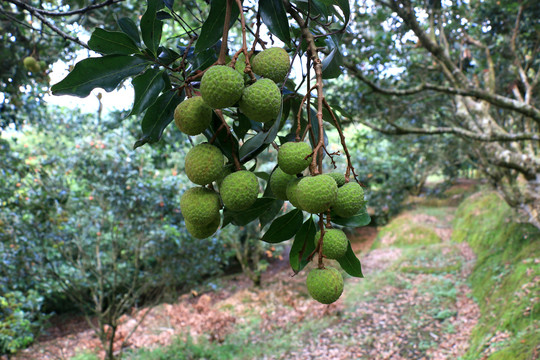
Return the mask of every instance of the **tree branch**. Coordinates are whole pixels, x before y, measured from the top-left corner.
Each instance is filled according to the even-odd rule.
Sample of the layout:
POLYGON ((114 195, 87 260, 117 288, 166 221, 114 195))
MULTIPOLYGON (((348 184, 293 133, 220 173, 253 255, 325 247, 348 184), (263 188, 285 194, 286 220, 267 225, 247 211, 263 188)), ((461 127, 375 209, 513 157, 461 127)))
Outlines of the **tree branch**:
POLYGON ((98 4, 88 6, 84 8, 76 10, 64 12, 57 12, 41 9, 31 6, 26 3, 22 1, 16 0, 5 0, 6 2, 11 3, 33 14, 39 14, 51 17, 59 17, 75 15, 79 14, 83 14, 90 11, 117 3, 123 2, 125 0, 108 0, 98 4))

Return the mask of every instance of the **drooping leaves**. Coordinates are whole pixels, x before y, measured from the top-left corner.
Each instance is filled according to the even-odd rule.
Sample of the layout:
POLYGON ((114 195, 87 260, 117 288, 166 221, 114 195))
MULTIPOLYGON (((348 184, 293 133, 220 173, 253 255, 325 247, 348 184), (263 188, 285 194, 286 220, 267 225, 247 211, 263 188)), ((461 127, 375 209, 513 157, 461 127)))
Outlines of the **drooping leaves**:
POLYGON ((134 149, 148 143, 155 143, 161 138, 163 131, 173 119, 174 111, 176 107, 184 98, 184 93, 180 97, 176 90, 168 90, 158 97, 154 104, 149 107, 142 121, 141 127, 143 135, 134 145, 134 149))
POLYGON ((315 250, 315 244, 313 240, 317 231, 315 222, 311 216, 299 229, 296 235, 289 254, 289 260, 291 267, 296 274, 303 269, 308 263, 308 256, 315 250))
POLYGON ((301 210, 295 209, 288 213, 279 217, 274 220, 267 231, 263 236, 261 240, 270 243, 279 243, 287 240, 291 238, 295 235, 299 228, 302 224, 303 220, 303 214, 301 210))
POLYGON ((354 277, 358 277, 362 278, 364 277, 362 271, 361 264, 359 260, 352 249, 350 242, 349 242, 346 254, 342 257, 337 260, 342 268, 344 270, 350 275, 354 277))
POLYGON ((71 72, 61 81, 51 87, 53 95, 71 95, 81 97, 87 97, 93 89, 99 87, 109 92, 115 89, 121 81, 128 77, 133 76, 139 73, 149 64, 147 60, 136 56, 118 55, 108 55, 103 57, 89 58, 81 61, 76 64, 71 72))
POLYGON ((155 55, 161 39, 162 32, 163 22, 157 18, 156 14, 163 6, 163 0, 147 0, 147 9, 141 19, 140 25, 142 37, 144 43, 150 52, 155 55))
POLYGON ((147 71, 133 79, 132 83, 135 93, 135 98, 132 110, 129 115, 139 114, 155 102, 158 96, 164 88, 166 84, 163 75, 163 71, 153 68, 147 70, 147 71))
POLYGON ((367 212, 365 207, 360 210, 358 214, 348 218, 343 218, 332 213, 331 214, 331 221, 336 224, 347 227, 362 227, 367 225, 371 222, 371 218, 367 212))
POLYGON ((289 25, 287 16, 282 0, 259 0, 259 9, 263 23, 267 26, 270 31, 286 44, 290 44, 291 37, 290 39, 289 25))
POLYGON ((108 31, 97 27, 92 34, 90 39, 88 42, 88 46, 95 51, 107 55, 117 54, 128 55, 139 52, 139 48, 129 36, 122 32, 108 31))
POLYGON ((134 21, 129 18, 125 17, 118 20, 118 24, 121 30, 133 40, 136 44, 140 44, 140 37, 139 32, 137 26, 134 21))
POLYGON ((323 79, 330 79, 339 77, 342 73, 340 66, 343 62, 342 56, 338 49, 334 48, 324 59, 322 63, 322 67, 323 69, 322 73, 323 79))
MULTIPOLYGON (((224 25, 227 0, 212 0, 210 12, 202 27, 200 34, 195 46, 195 51, 198 52, 207 49, 213 45, 221 38, 224 25)), ((233 25, 239 15, 239 10, 235 3, 231 8, 231 14, 229 27, 233 25)))
POLYGON ((244 226, 256 219, 264 213, 275 203, 276 199, 263 197, 262 198, 258 198, 252 206, 246 210, 238 212, 225 208, 223 212, 224 215, 223 226, 225 226, 230 223, 239 226, 244 226))

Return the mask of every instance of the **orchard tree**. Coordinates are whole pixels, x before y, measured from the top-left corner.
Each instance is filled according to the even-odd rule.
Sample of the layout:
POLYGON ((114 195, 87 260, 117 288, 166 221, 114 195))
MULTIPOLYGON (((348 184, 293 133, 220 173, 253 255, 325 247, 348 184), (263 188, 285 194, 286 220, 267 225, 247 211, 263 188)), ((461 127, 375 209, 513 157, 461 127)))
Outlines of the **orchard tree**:
MULTIPOLYGON (((158 142, 171 121, 176 123, 166 131, 179 131, 192 138, 193 147, 185 157, 185 173, 194 184, 182 197, 180 205, 187 229, 194 237, 205 238, 214 234, 219 227, 257 224, 263 228, 261 240, 268 243, 278 243, 294 238, 290 254, 291 267, 297 273, 316 257, 316 267, 308 275, 307 286, 311 296, 326 305, 337 300, 343 291, 343 280, 340 272, 328 265, 327 259, 335 259, 346 272, 353 276, 362 276, 361 266, 341 228, 364 226, 371 220, 366 212, 363 189, 358 180, 341 126, 342 109, 331 104, 325 97, 325 79, 337 78, 341 73, 342 56, 339 49, 340 38, 346 31, 351 14, 348 1, 293 1, 271 0, 243 4, 242 0, 212 0, 209 5, 200 2, 184 3, 160 0, 148 0, 143 15, 118 18, 116 29, 97 27, 86 44, 76 41, 99 55, 78 62, 64 79, 51 87, 53 94, 87 97, 96 87, 111 91, 130 78, 136 94, 130 114, 141 117, 141 135, 133 148, 158 142), (341 151, 328 152, 326 130, 334 127, 340 135, 341 151), (337 156, 346 157, 347 166, 344 173, 331 173, 337 156), (263 164, 261 155, 267 151, 277 153, 277 164, 263 164), (295 62, 305 69, 295 82, 290 75, 295 62), (292 204, 283 216, 280 212, 286 200, 292 204), (259 190, 261 180, 266 183, 264 191, 259 190)), ((34 15, 47 16, 47 10, 10 0, 12 4, 34 15)), ((100 5, 114 8, 116 1, 106 1, 100 5)))
POLYGON ((536 1, 512 1, 508 0, 476 2, 457 1, 453 2, 396 0, 358 1, 354 5, 355 16, 351 24, 352 30, 342 37, 341 48, 347 55, 343 63, 351 80, 335 84, 341 105, 349 108, 354 120, 383 133, 398 136, 413 134, 453 136, 461 140, 463 153, 483 172, 511 206, 522 211, 526 219, 540 229, 540 103, 538 95, 540 81, 539 32, 537 21, 540 15, 540 8, 536 1), (352 111, 355 107, 363 112, 352 111))

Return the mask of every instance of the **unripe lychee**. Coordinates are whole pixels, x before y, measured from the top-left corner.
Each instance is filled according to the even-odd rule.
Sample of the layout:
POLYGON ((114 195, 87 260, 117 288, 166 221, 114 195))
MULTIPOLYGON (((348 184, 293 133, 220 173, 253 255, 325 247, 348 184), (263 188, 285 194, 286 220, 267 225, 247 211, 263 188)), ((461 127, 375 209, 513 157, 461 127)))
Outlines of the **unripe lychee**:
MULTIPOLYGON (((240 53, 235 64, 235 70, 240 73, 243 77, 244 79, 244 83, 248 83, 250 80, 250 76, 244 72, 246 65, 245 57, 244 52, 240 53)), ((230 62, 228 62, 227 66, 230 66, 230 62)))
POLYGON ((180 209, 185 219, 193 225, 202 226, 207 225, 216 219, 219 215, 220 204, 219 195, 215 192, 209 189, 201 187, 194 187, 185 191, 180 200, 180 209))
POLYGON ((244 78, 240 73, 228 66, 220 65, 216 65, 207 70, 204 74, 201 80, 200 89, 201 95, 206 104, 215 109, 225 108, 236 104, 241 97, 244 86, 244 78))
POLYGON ((334 203, 333 208, 337 215, 344 217, 350 217, 356 215, 361 208, 364 204, 364 192, 362 187, 358 183, 354 182, 349 182, 338 189, 336 202, 334 203))
POLYGON ((220 187, 220 194, 224 205, 229 209, 235 211, 240 211, 248 208, 257 200, 259 189, 259 184, 256 175, 249 171, 245 170, 241 170, 233 173, 225 177, 220 187))
POLYGON ((179 130, 188 135, 197 135, 201 133, 209 126, 212 119, 212 110, 204 101, 201 96, 196 96, 185 100, 176 107, 174 114, 175 123, 179 130))
POLYGON ((194 237, 199 239, 203 239, 208 237, 214 234, 218 229, 221 222, 221 218, 218 213, 218 215, 213 221, 206 225, 196 225, 191 223, 185 219, 186 228, 190 234, 194 237))
POLYGON ((23 64, 26 69, 34 73, 40 72, 41 70, 41 68, 39 64, 35 58, 31 56, 30 56, 23 59, 23 64))
POLYGON ((224 161, 224 157, 220 149, 212 145, 205 143, 194 146, 188 153, 185 158, 185 172, 189 179, 196 184, 201 185, 205 185, 210 183, 218 178, 222 171, 224 161))
POLYGON ((250 86, 244 89, 243 94, 240 100, 239 105, 240 110, 249 118, 255 121, 266 122, 276 119, 280 109, 281 103, 281 94, 279 89, 273 81, 268 79, 261 79, 250 86))
POLYGON ((294 175, 299 173, 306 169, 309 165, 311 161, 311 157, 305 158, 309 156, 312 152, 310 145, 304 142, 288 142, 280 146, 278 153, 278 164, 281 169, 287 174, 294 175))
POLYGON ((316 268, 310 271, 307 277, 306 284, 309 293, 314 299, 323 304, 330 304, 339 299, 343 291, 343 285, 344 285, 342 276, 337 269, 331 267, 327 267, 323 269, 316 268))
MULTIPOLYGON (((326 258, 331 259, 338 259, 344 256, 347 250, 348 246, 348 239, 346 235, 342 230, 336 229, 326 229, 324 234, 323 241, 323 254, 326 258)), ((319 230, 314 238, 315 246, 317 246, 321 235, 319 230)))
POLYGON ((295 207, 299 209, 301 209, 299 202, 298 203, 297 190, 298 184, 302 178, 296 178, 292 180, 287 184, 286 193, 287 198, 291 204, 295 207))
POLYGON ((330 172, 332 173, 327 173, 327 175, 331 176, 336 182, 338 186, 339 187, 343 186, 346 182, 346 180, 345 175, 335 172, 330 172))
POLYGON ((277 167, 272 174, 269 181, 270 183, 270 187, 272 191, 276 198, 283 200, 287 200, 288 199, 286 191, 288 183, 292 180, 296 178, 294 175, 290 175, 285 173, 278 167, 277 167))
POLYGON ((322 213, 329 209, 336 202, 338 187, 334 179, 327 175, 320 175, 316 176, 311 176, 305 177, 298 183, 297 192, 297 199, 302 209, 310 213, 322 213))
POLYGON ((284 49, 275 47, 264 50, 252 58, 251 63, 252 69, 255 74, 270 79, 276 83, 284 82, 290 67, 290 57, 284 49))

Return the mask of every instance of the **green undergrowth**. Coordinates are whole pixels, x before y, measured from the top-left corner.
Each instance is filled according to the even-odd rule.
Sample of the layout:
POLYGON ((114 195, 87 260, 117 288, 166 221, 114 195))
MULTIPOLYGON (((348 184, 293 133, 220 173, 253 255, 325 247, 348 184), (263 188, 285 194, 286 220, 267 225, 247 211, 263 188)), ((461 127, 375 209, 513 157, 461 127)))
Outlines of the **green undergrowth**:
POLYGON ((435 231, 430 226, 415 222, 413 217, 407 214, 395 218, 385 226, 381 228, 373 246, 374 248, 395 247, 404 247, 435 244, 442 241, 435 231))
POLYGON ((452 239, 457 242, 467 241, 478 257, 470 279, 473 294, 480 307, 481 317, 473 332, 469 350, 463 359, 479 359, 500 360, 504 359, 521 360, 536 359, 540 354, 536 348, 540 341, 540 290, 538 284, 540 273, 540 232, 531 225, 517 222, 513 211, 496 193, 482 193, 465 200, 458 209, 456 214, 452 239))

